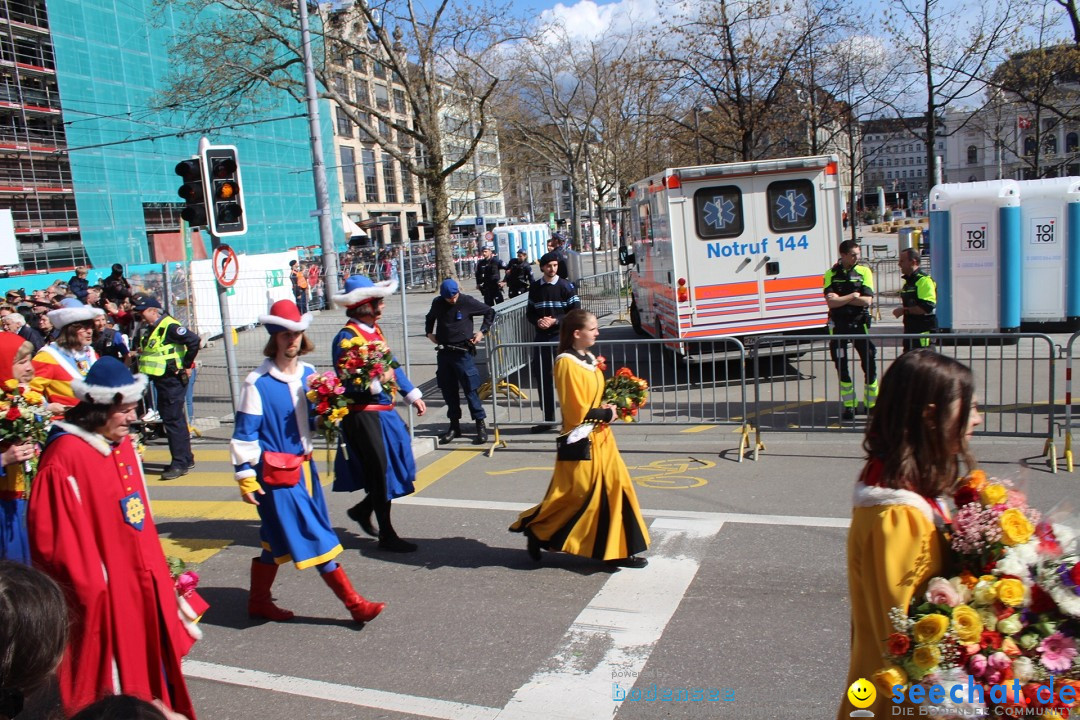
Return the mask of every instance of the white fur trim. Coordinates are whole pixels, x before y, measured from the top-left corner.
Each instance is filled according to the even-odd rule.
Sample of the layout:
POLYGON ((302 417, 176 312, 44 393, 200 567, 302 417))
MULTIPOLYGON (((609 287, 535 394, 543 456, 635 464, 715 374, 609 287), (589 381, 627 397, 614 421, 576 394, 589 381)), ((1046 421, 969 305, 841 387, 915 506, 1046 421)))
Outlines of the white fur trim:
POLYGON ((908 490, 869 486, 857 481, 853 494, 853 507, 868 507, 894 505, 904 505, 913 507, 920 510, 929 522, 934 522, 934 512, 928 501, 918 494, 908 490))
POLYGON ((58 330, 71 323, 91 320, 105 313, 102 309, 89 306, 84 306, 77 308, 60 308, 48 312, 47 316, 54 327, 58 330))
POLYGON ((198 619, 193 609, 183 596, 177 595, 178 615, 184 625, 186 631, 192 639, 197 641, 203 639, 203 633, 196 623, 198 619))
POLYGON ((61 421, 58 421, 53 424, 66 432, 76 436, 83 440, 105 457, 109 456, 112 451, 110 443, 102 436, 96 433, 89 432, 80 427, 73 424, 61 421))
POLYGON ((373 287, 358 288, 348 293, 333 296, 332 300, 337 307, 345 308, 354 306, 375 298, 384 298, 393 294, 397 289, 399 282, 395 279, 374 283, 373 287))
POLYGON ((416 401, 422 398, 422 393, 419 387, 416 387, 406 395, 404 397, 405 402, 409 405, 413 405, 416 401))
POLYGON ((593 363, 584 362, 576 353, 570 352, 568 353, 562 353, 556 356, 555 360, 557 361, 561 358, 567 358, 573 361, 580 366, 589 370, 595 370, 597 367, 595 363, 595 357, 589 352, 585 352, 589 357, 593 359, 593 363))
POLYGON ((87 401, 98 404, 111 405, 115 400, 118 393, 120 397, 120 402, 125 403, 135 402, 142 398, 148 382, 148 377, 144 374, 138 372, 134 376, 134 383, 113 387, 89 385, 83 377, 78 377, 72 380, 71 387, 74 396, 81 401, 87 401))
POLYGON ((250 469, 240 470, 235 472, 235 478, 237 481, 245 479, 251 477, 256 477, 257 475, 256 470, 248 468, 250 469))
POLYGON ((273 325, 278 326, 290 331, 302 332, 307 330, 312 320, 313 316, 310 312, 302 315, 299 321, 294 321, 284 318, 272 315, 262 315, 258 317, 258 322, 263 325, 273 325))

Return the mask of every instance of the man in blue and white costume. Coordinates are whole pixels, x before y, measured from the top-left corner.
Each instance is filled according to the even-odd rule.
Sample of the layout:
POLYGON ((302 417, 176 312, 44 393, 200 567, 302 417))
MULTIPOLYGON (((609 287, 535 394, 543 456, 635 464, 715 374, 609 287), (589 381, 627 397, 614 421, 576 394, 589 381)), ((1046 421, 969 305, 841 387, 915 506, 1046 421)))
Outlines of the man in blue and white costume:
MULTIPOLYGON (((411 552, 417 549, 416 544, 399 538, 390 522, 391 500, 413 493, 416 470, 410 437, 405 423, 395 410, 393 397, 383 389, 378 394, 345 386, 350 405, 348 414, 341 423, 342 437, 335 463, 334 492, 351 492, 363 489, 367 494, 361 502, 348 510, 347 514, 368 534, 378 538, 380 549, 392 552, 411 552), (371 524, 373 512, 378 525, 377 529, 371 524)), ((369 342, 386 340, 377 324, 385 304, 384 299, 397 289, 396 279, 375 283, 364 275, 354 275, 346 280, 344 293, 333 297, 335 305, 345 308, 349 320, 332 342, 332 358, 336 369, 342 354, 341 342, 360 336, 369 342)), ((407 404, 414 407, 421 417, 427 411, 421 391, 414 386, 395 360, 393 364, 394 379, 407 404)))
POLYGON ((334 560, 343 550, 332 527, 312 453, 313 410, 306 396, 307 380, 316 370, 298 357, 314 351, 314 345, 305 333, 311 321, 310 313, 301 314, 293 300, 282 300, 272 304, 269 314, 258 318, 271 335, 262 353, 268 358, 244 380, 230 449, 243 501, 256 505, 261 520, 260 535, 263 553, 252 560, 248 616, 283 622, 291 619, 294 614, 273 604, 270 590, 280 564, 292 561, 299 570, 314 566, 357 622, 369 622, 381 612, 385 603, 368 602, 354 590, 342 567, 334 560))

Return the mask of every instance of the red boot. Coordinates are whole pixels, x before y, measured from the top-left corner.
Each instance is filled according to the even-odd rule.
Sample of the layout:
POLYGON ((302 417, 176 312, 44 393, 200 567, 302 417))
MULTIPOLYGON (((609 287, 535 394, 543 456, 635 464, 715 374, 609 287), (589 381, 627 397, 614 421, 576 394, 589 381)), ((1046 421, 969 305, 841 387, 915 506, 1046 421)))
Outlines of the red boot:
POLYGON ((261 618, 278 622, 291 620, 294 616, 293 612, 278 607, 273 603, 270 590, 278 570, 278 565, 261 563, 258 558, 253 558, 251 568, 251 581, 248 608, 249 618, 261 618))
POLYGON ((365 623, 372 620, 381 613, 385 606, 383 602, 370 602, 365 599, 354 590, 343 568, 339 565, 334 571, 321 575, 325 582, 334 592, 337 597, 343 602, 356 622, 365 623))

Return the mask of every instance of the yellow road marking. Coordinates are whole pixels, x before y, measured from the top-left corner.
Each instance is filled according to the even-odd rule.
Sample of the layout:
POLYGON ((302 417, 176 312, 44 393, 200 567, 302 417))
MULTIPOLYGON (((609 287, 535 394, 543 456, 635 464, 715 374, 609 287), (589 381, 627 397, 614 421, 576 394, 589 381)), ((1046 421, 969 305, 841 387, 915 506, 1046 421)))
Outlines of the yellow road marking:
POLYGON ((258 520, 257 508, 239 500, 233 501, 201 501, 151 500, 151 507, 154 518, 195 518, 211 520, 258 520))
POLYGON ((685 433, 699 433, 713 428, 718 426, 712 425, 700 425, 681 430, 680 432, 685 433))
POLYGON ((177 557, 188 564, 198 564, 204 562, 228 546, 232 544, 232 540, 212 539, 182 539, 163 537, 160 540, 165 556, 177 557))
POLYGON ((490 471, 486 471, 486 474, 494 476, 499 475, 507 475, 527 471, 553 471, 553 465, 548 465, 546 466, 523 466, 506 470, 490 471))
MULTIPOLYGON (((201 448, 195 447, 193 450, 197 461, 217 462, 221 461, 231 463, 231 457, 229 449, 221 449, 201 448)), ((171 462, 171 456, 170 451, 166 448, 146 447, 143 453, 143 460, 147 462, 157 463, 158 462, 171 462)))
POLYGON ((482 450, 455 450, 445 455, 417 472, 417 476, 414 483, 415 493, 419 493, 435 482, 483 452, 482 450))

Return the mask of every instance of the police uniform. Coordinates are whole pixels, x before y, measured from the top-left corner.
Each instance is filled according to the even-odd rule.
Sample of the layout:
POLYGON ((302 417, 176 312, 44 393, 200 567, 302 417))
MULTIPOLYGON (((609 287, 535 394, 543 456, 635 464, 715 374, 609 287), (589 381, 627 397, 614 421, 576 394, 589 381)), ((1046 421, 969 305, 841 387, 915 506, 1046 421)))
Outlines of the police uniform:
POLYGON ((493 254, 491 257, 482 259, 476 265, 476 281, 478 290, 482 293, 486 304, 491 306, 504 301, 500 284, 501 276, 504 266, 501 260, 493 254))
MULTIPOLYGON (((535 342, 540 343, 558 342, 560 330, 560 321, 568 312, 581 307, 580 300, 573 285, 563 278, 557 278, 555 282, 549 282, 546 277, 542 277, 530 287, 525 317, 536 329, 535 342), (536 324, 543 317, 555 317, 556 323, 543 330, 536 324)), ((542 431, 555 422, 555 398, 552 375, 556 348, 550 344, 534 348, 533 360, 538 380, 544 417, 544 425, 535 426, 534 431, 542 431)), ((551 251, 540 259, 541 268, 558 257, 551 251)))
POLYGON ((464 392, 472 419, 477 423, 477 443, 486 442, 487 436, 485 425, 486 413, 477 393, 480 381, 473 357, 476 351, 475 346, 471 341, 474 334, 473 317, 482 316, 480 333, 486 334, 494 321, 495 315, 494 309, 470 296, 461 293, 455 280, 445 280, 440 289, 440 296, 435 298, 425 319, 425 335, 434 334, 438 346, 436 379, 446 405, 450 428, 439 440, 445 443, 460 435, 459 421, 462 415, 459 388, 464 392), (452 303, 447 299, 457 293, 457 301, 452 303))
MULTIPOLYGON (((872 297, 874 293, 873 274, 868 267, 856 264, 847 270, 839 261, 824 274, 824 295, 832 293, 843 296, 856 292, 865 297, 872 297)), ((869 308, 850 304, 829 310, 829 327, 830 335, 868 334, 871 322, 869 308)), ((829 345, 830 353, 840 377, 840 392, 845 418, 851 417, 858 403, 849 367, 847 340, 832 340, 829 345)), ((853 342, 859 356, 865 380, 864 399, 868 410, 875 406, 878 390, 875 344, 869 340, 853 342)))
POLYGON ((916 269, 912 274, 903 276, 905 282, 900 291, 901 302, 904 310, 903 325, 905 334, 921 334, 926 337, 915 339, 903 339, 903 348, 905 352, 920 347, 928 347, 930 343, 929 335, 937 329, 936 306, 936 284, 931 277, 920 269, 916 269), (918 307, 924 310, 926 314, 909 314, 908 308, 918 307))
MULTIPOLYGON (((183 475, 194 466, 194 462, 185 410, 185 401, 187 376, 181 372, 192 367, 200 347, 200 338, 180 324, 175 318, 163 314, 156 323, 148 329, 142 340, 138 360, 138 370, 151 378, 156 390, 157 410, 161 417, 170 450, 171 461, 165 472, 176 471, 183 475)), ((140 311, 150 307, 161 307, 152 297, 136 308, 140 311)))
POLYGON ((526 293, 535 281, 532 275, 531 264, 526 260, 519 257, 514 257, 508 264, 506 274, 504 280, 508 289, 508 293, 510 298, 526 293))

